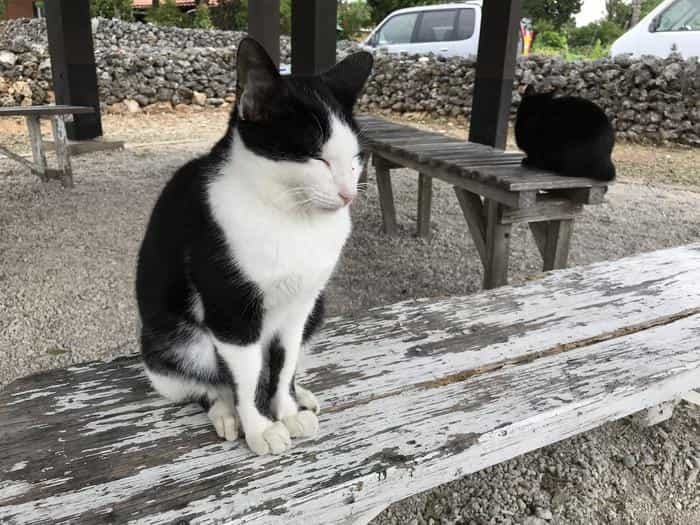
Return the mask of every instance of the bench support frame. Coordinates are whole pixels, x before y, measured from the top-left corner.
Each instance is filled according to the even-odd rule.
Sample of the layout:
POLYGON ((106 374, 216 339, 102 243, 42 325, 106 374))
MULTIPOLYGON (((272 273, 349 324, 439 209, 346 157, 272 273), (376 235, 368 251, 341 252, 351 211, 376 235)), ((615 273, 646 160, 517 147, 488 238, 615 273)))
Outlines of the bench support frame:
MULTIPOLYGON (((591 201, 595 202, 603 197, 604 193, 578 193, 570 197, 561 193, 536 195, 534 201, 528 196, 524 208, 517 205, 521 200, 517 195, 510 199, 511 206, 499 200, 480 195, 463 187, 455 185, 454 190, 484 269, 483 289, 491 289, 508 284, 508 266, 510 251, 511 225, 517 223, 529 224, 537 247, 543 259, 543 271, 566 268, 575 217, 583 211, 582 202, 591 201)), ((391 170, 402 167, 374 153, 373 157, 384 233, 395 235, 398 229, 391 178, 391 170)), ((432 176, 423 172, 418 174, 417 236, 429 239, 432 198, 432 176)))
POLYGON ((32 156, 31 162, 24 157, 15 153, 0 144, 0 153, 25 166, 38 176, 44 182, 53 179, 59 179, 64 187, 73 188, 72 170, 69 151, 67 143, 67 137, 64 116, 55 114, 50 116, 57 160, 58 169, 48 168, 41 132, 40 115, 33 114, 25 117, 29 134, 32 156))

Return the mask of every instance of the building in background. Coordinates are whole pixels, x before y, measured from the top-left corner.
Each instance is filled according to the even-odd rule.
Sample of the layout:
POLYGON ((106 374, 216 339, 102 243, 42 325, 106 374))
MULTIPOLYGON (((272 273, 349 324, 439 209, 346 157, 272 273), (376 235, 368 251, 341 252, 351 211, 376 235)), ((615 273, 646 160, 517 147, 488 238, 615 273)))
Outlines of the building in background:
POLYGON ((38 13, 33 0, 6 0, 5 12, 1 18, 5 19, 26 18, 31 18, 38 15, 38 13))

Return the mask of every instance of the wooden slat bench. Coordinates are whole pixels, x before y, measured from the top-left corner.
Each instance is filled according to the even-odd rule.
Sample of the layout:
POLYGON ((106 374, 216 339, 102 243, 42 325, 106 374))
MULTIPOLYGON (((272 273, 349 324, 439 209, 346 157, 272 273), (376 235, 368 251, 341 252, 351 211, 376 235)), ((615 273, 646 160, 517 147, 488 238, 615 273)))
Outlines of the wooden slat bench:
POLYGON ((582 210, 583 205, 602 203, 608 184, 590 179, 563 177, 553 173, 521 166, 522 153, 508 152, 395 123, 377 117, 359 116, 358 122, 362 130, 364 142, 372 154, 376 174, 384 231, 392 235, 397 228, 390 170, 403 167, 419 171, 417 227, 419 236, 429 237, 433 178, 445 181, 453 186, 484 268, 484 288, 488 289, 507 284, 507 277, 511 224, 528 223, 542 257, 544 271, 566 267, 574 219, 582 210))
POLYGON ((25 117, 28 129, 33 161, 31 162, 0 144, 0 153, 24 165, 40 177, 42 181, 54 178, 60 179, 64 187, 73 187, 72 170, 64 119, 70 115, 86 113, 91 113, 95 110, 90 107, 62 105, 47 105, 45 106, 32 106, 0 107, 0 117, 25 117), (58 165, 58 169, 48 169, 41 132, 40 120, 43 116, 51 119, 53 136, 58 165))
POLYGON ((295 442, 293 450, 281 456, 255 457, 242 443, 220 442, 205 415, 195 405, 172 405, 150 390, 137 357, 106 363, 90 363, 17 380, 0 392, 0 522, 9 524, 74 523, 302 523, 306 525, 366 522, 392 502, 625 416, 669 402, 700 385, 700 244, 655 252, 608 263, 554 272, 541 280, 467 297, 413 300, 370 310, 359 318, 331 320, 308 357, 300 381, 316 393, 322 403, 320 436, 295 442))

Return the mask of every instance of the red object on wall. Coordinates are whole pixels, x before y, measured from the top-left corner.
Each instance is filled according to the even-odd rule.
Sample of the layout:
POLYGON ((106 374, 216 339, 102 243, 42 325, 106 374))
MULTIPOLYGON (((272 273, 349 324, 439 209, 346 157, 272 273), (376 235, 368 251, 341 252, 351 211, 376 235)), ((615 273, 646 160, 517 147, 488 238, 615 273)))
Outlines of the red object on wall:
POLYGON ((33 0, 8 0, 5 11, 4 19, 25 18, 32 18, 34 15, 33 0))

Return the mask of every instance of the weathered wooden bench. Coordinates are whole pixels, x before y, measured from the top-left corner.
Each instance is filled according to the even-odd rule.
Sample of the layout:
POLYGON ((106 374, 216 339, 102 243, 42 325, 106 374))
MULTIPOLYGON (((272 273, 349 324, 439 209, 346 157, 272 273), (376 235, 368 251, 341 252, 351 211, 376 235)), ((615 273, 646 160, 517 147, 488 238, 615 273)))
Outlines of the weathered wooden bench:
POLYGON ((418 236, 429 237, 433 178, 445 181, 453 186, 484 268, 484 288, 488 289, 507 284, 508 261, 510 252, 509 242, 512 223, 528 223, 543 259, 543 271, 566 267, 574 220, 585 204, 603 203, 608 184, 590 179, 563 177, 550 172, 521 166, 522 153, 508 152, 480 144, 473 143, 395 123, 377 117, 361 116, 357 119, 363 133, 364 142, 372 154, 378 187, 384 232, 391 234, 396 232, 397 226, 390 171, 396 168, 410 168, 419 172, 417 226, 418 236))
POLYGON ((296 442, 293 450, 281 456, 256 457, 242 444, 219 441, 206 416, 194 405, 174 406, 151 391, 136 356, 109 363, 91 363, 28 377, 10 384, 0 395, 0 522, 9 524, 38 523, 289 523, 320 524, 366 522, 392 502, 631 414, 674 401, 700 384, 700 244, 655 252, 608 263, 553 272, 541 280, 467 297, 413 300, 371 310, 357 319, 331 319, 307 359, 301 382, 315 392, 322 404, 320 435, 296 442))
POLYGON ((0 117, 25 117, 28 129, 33 161, 31 162, 0 144, 0 153, 22 164, 27 167, 44 181, 54 178, 60 179, 63 186, 68 187, 73 187, 72 170, 64 119, 70 115, 86 113, 91 113, 95 110, 90 107, 62 105, 48 105, 44 106, 32 106, 0 107, 0 117), (40 120, 43 116, 51 119, 54 146, 58 165, 58 169, 48 169, 41 132, 40 120))

